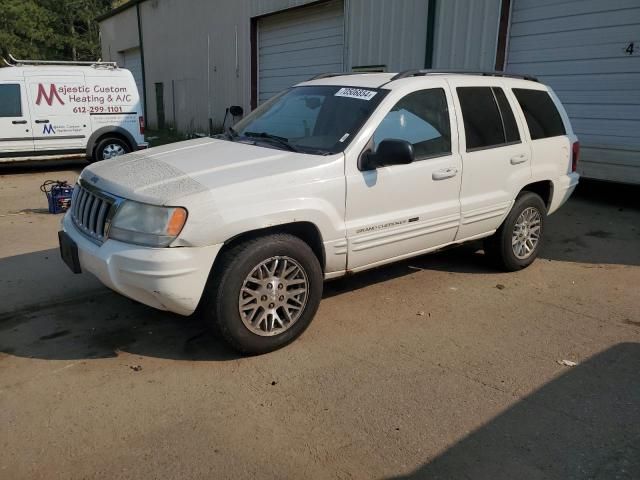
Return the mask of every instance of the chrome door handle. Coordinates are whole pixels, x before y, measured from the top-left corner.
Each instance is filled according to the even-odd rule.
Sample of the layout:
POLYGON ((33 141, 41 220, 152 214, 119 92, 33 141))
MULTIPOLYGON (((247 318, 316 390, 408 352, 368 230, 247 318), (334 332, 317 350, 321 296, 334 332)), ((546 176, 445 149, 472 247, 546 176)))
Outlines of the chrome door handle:
POLYGON ((451 167, 433 172, 432 177, 433 180, 442 180, 454 177, 458 174, 458 169, 456 168, 451 167))
POLYGON ((511 165, 516 165, 524 163, 528 161, 528 158, 526 154, 523 154, 512 157, 510 160, 511 165))

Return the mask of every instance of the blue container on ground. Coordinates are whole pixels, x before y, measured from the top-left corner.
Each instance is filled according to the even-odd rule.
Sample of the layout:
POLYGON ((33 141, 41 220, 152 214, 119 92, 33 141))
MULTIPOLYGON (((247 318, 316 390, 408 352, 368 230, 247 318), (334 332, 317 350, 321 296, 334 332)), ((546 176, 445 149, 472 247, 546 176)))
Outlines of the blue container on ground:
POLYGON ((48 202, 48 209, 49 213, 57 214, 66 212, 70 205, 74 187, 69 185, 66 181, 59 181, 47 180, 41 185, 40 189, 46 195, 48 202))

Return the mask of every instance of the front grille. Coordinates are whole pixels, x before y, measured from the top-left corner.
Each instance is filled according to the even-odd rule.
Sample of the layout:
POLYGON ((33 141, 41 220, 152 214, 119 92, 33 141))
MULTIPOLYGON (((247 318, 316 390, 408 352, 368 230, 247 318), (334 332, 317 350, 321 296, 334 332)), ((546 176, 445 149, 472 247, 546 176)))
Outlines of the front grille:
POLYGON ((74 223, 82 233, 98 243, 102 243, 106 239, 111 219, 115 213, 116 203, 115 199, 109 197, 101 193, 88 188, 78 183, 74 190, 71 203, 71 216, 74 223))

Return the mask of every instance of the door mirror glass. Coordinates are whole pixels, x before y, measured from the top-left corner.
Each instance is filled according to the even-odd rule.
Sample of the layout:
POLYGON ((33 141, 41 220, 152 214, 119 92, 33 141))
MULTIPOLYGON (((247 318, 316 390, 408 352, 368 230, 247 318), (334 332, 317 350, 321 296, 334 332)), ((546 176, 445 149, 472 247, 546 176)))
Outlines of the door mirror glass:
POLYGON ((375 152, 368 151, 361 157, 360 170, 373 170, 380 167, 395 165, 403 165, 413 163, 415 156, 413 145, 409 142, 405 140, 391 139, 387 139, 381 142, 375 152))
POLYGON ((240 106, 236 106, 238 105, 229 107, 229 111, 232 116, 235 117, 243 116, 244 112, 243 108, 240 106))

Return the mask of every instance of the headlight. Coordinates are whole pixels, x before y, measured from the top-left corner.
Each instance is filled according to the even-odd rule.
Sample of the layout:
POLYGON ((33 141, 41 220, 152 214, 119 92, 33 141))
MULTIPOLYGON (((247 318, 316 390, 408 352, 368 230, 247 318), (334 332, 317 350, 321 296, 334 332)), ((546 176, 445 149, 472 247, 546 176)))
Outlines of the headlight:
POLYGON ((119 208, 111 224, 108 235, 113 239, 125 242, 155 247, 166 247, 179 235, 187 219, 187 210, 180 207, 165 207, 149 205, 131 201, 125 201, 119 208))

